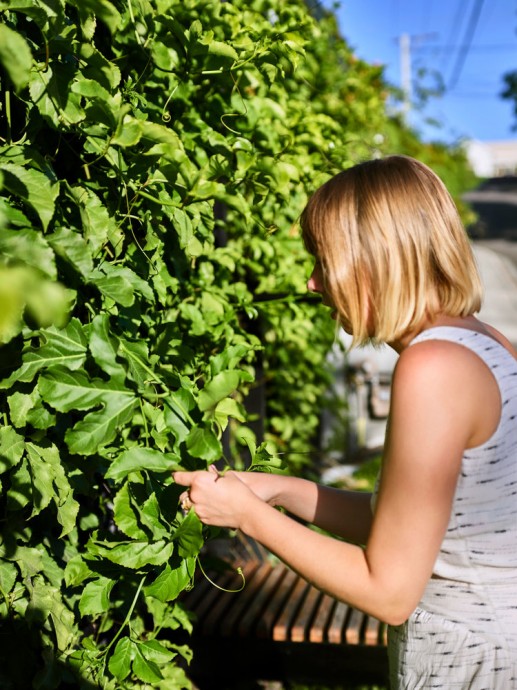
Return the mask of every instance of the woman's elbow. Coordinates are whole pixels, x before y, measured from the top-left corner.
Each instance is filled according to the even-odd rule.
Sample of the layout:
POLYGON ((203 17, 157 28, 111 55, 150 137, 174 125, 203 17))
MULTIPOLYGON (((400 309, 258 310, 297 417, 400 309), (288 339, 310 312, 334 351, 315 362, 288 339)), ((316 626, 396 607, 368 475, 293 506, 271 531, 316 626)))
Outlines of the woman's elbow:
POLYGON ((377 618, 388 625, 394 627, 399 626, 405 623, 414 611, 418 603, 412 598, 393 596, 387 596, 378 601, 371 613, 377 618))

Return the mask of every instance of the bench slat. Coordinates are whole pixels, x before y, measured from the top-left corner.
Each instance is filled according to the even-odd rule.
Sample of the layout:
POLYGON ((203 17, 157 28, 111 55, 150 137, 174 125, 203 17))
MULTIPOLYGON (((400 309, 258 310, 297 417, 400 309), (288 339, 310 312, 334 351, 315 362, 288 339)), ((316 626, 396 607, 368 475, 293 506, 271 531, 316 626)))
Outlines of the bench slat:
POLYGON ((257 593, 244 613, 238 627, 238 634, 241 636, 247 636, 254 633, 259 637, 268 637, 267 623, 263 621, 265 607, 273 595, 286 572, 284 566, 278 566, 272 567, 268 562, 263 565, 263 576, 257 593))
POLYGON ((321 598, 316 616, 310 629, 309 638, 309 642, 322 643, 328 641, 328 631, 333 612, 337 601, 327 594, 323 594, 321 598))
POLYGON ((344 636, 343 632, 346 619, 348 612, 348 605, 340 601, 337 601, 333 613, 329 626, 328 635, 329 642, 337 644, 342 644, 344 641, 344 636))
POLYGON ((366 616, 366 620, 364 634, 364 643, 367 645, 379 645, 383 643, 382 637, 383 627, 382 623, 378 620, 371 616, 366 616))
POLYGON ((282 611, 273 628, 273 640, 278 641, 286 641, 290 639, 290 632, 295 618, 309 586, 307 582, 301 578, 297 576, 295 585, 283 607, 282 611))
POLYGON ((273 628, 279 614, 297 579, 297 575, 283 564, 276 566, 275 570, 278 568, 281 578, 270 599, 267 607, 258 621, 256 629, 256 633, 259 638, 266 638, 273 639, 273 628))
POLYGON ((317 612, 319 603, 322 596, 321 592, 314 587, 310 586, 305 598, 291 629, 290 639, 294 642, 301 642, 305 641, 310 637, 309 632, 313 621, 317 612))
POLYGON ((361 643, 361 634, 364 618, 364 614, 356 609, 349 607, 345 625, 345 640, 347 644, 354 644, 356 645, 361 643))

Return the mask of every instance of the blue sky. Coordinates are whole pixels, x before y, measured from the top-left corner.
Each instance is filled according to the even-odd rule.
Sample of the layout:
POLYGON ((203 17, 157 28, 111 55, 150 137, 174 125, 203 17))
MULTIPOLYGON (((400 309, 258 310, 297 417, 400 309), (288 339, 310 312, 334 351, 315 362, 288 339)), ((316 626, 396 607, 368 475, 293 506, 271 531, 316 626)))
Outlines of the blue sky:
POLYGON ((342 35, 354 49, 357 56, 371 63, 385 64, 385 75, 388 81, 397 86, 401 86, 400 35, 409 35, 412 81, 413 88, 416 83, 418 70, 424 69, 428 75, 424 83, 433 84, 432 71, 441 73, 446 89, 444 96, 429 101, 422 114, 412 109, 408 116, 409 123, 417 128, 424 137, 450 142, 466 137, 486 141, 517 139, 517 131, 511 130, 517 119, 512 114, 512 104, 499 96, 503 86, 502 76, 506 71, 517 70, 517 0, 342 0, 338 3, 323 0, 322 6, 335 11, 342 35), (425 118, 434 118, 442 123, 439 129, 425 124, 425 118))

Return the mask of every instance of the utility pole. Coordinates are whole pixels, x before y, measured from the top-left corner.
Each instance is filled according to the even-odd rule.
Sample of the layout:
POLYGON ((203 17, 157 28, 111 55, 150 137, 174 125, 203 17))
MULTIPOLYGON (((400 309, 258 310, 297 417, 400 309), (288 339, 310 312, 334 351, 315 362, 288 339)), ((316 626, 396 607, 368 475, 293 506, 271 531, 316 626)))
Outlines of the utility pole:
POLYGON ((399 38, 400 62, 400 72, 401 86, 403 97, 403 106, 402 110, 406 116, 409 111, 411 106, 412 96, 411 58, 411 39, 408 33, 402 33, 399 38))
POLYGON ((398 38, 400 59, 400 84, 403 96, 402 112, 406 116, 410 111, 412 99, 412 72, 411 53, 412 47, 416 47, 425 40, 432 40, 436 38, 438 34, 434 33, 423 34, 412 36, 406 33, 402 33, 398 38))

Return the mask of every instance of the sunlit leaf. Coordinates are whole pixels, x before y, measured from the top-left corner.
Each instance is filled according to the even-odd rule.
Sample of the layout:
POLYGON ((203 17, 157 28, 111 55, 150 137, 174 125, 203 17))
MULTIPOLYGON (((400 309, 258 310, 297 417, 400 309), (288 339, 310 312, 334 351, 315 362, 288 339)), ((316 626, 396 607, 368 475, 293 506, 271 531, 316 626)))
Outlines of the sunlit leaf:
POLYGON ((239 383, 239 374, 235 371, 231 370, 216 374, 199 393, 198 403, 200 410, 205 411, 214 407, 219 401, 228 396, 236 389, 239 383))
POLYGON ((119 490, 114 499, 114 519, 116 524, 121 531, 129 537, 142 540, 146 539, 148 535, 142 528, 139 521, 139 512, 132 499, 130 492, 130 483, 125 483, 119 490))
POLYGON ((147 683, 155 683, 159 681, 163 678, 161 671, 155 662, 146 658, 143 653, 147 650, 143 650, 141 643, 136 645, 137 652, 133 661, 132 668, 136 676, 141 680, 147 683))
POLYGON ((190 454, 194 457, 200 458, 212 462, 218 459, 222 456, 222 447, 221 443, 215 434, 211 429, 205 427, 195 426, 189 433, 186 439, 186 446, 190 454))
POLYGON ((18 464, 22 457, 25 447, 24 437, 19 434, 10 426, 2 426, 0 429, 0 473, 4 472, 18 464))
POLYGON ((172 554, 174 546, 172 542, 166 542, 162 540, 156 542, 150 543, 146 541, 135 541, 127 543, 117 543, 113 544, 97 542, 89 542, 88 547, 89 555, 97 558, 106 559, 112 562, 130 569, 138 569, 152 565, 161 565, 169 560, 172 554))
POLYGON ((178 567, 173 569, 170 565, 166 565, 163 571, 158 576, 153 583, 145 587, 145 592, 147 596, 153 597, 163 602, 171 601, 177 598, 180 593, 187 587, 192 580, 194 574, 195 564, 195 558, 185 558, 178 567))
POLYGON ((72 319, 64 329, 59 329, 51 327, 41 332, 42 342, 41 346, 28 348, 23 355, 23 364, 11 376, 0 383, 0 388, 8 388, 15 382, 27 382, 32 381, 34 377, 40 370, 54 366, 61 365, 71 370, 76 370, 82 366, 85 360, 87 351, 87 343, 81 323, 76 319, 72 319))
POLYGON ((111 673, 119 680, 124 680, 129 674, 131 670, 131 664, 136 654, 136 644, 128 637, 123 637, 118 641, 113 653, 110 658, 108 666, 111 673))
POLYGON ((163 453, 150 448, 140 447, 136 447, 120 454, 111 464, 107 471, 105 476, 119 482, 130 473, 138 471, 165 472, 170 472, 181 468, 180 459, 177 455, 170 453, 163 453))
POLYGON ((114 440, 119 430, 130 421, 139 401, 132 396, 124 394, 116 394, 106 398, 103 409, 91 412, 66 432, 65 439, 71 454, 92 455, 114 440))

